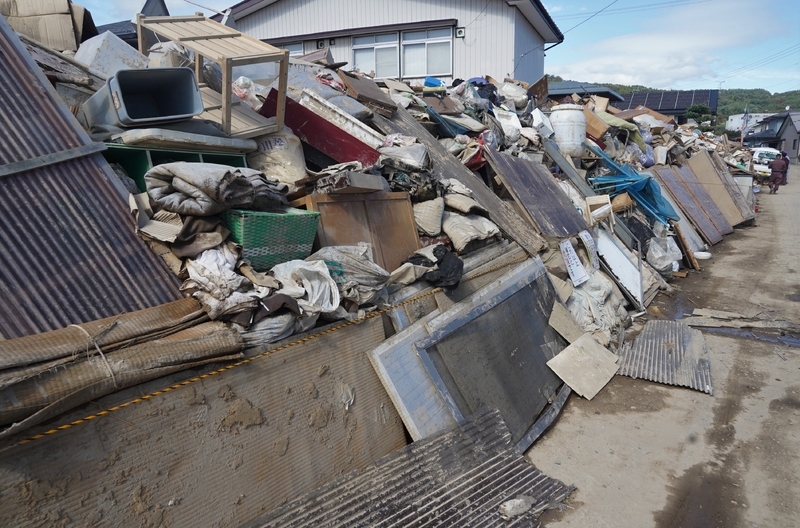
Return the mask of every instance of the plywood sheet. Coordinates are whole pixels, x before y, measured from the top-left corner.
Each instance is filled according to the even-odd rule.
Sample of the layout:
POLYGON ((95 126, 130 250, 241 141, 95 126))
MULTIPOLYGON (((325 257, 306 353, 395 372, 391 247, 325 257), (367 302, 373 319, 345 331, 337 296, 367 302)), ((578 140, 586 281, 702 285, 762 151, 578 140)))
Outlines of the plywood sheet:
MULTIPOLYGON (((731 192, 728 188, 728 182, 723 181, 722 177, 712 162, 710 157, 706 150, 701 150, 693 155, 688 161, 688 164, 699 181, 717 205, 728 222, 733 226, 740 224, 746 220, 736 203, 731 192)), ((734 190, 740 194, 737 186, 734 190)), ((735 188, 735 182, 733 184, 735 188)))
MULTIPOLYGON (((4 453, 0 453, 1 526, 50 526, 68 518, 82 525, 157 526, 239 526, 280 505, 356 469, 361 469, 406 444, 402 422, 364 353, 378 345, 384 338, 382 322, 376 318, 273 353, 246 365, 219 374, 4 453)), ((64 417, 65 423, 188 378, 185 374, 164 378, 110 395, 87 407, 64 417)))
POLYGON ((420 247, 412 206, 407 193, 402 192, 398 193, 376 192, 377 193, 338 195, 310 195, 292 203, 321 213, 317 234, 320 246, 353 245, 363 242, 372 243, 374 259, 378 265, 391 272, 420 247))
POLYGON ((681 179, 683 183, 692 194, 719 231, 723 235, 733 232, 733 227, 727 220, 720 209, 693 172, 689 166, 676 167, 672 167, 681 179))
POLYGON ((524 209, 534 226, 545 236, 557 238, 564 238, 572 236, 588 228, 585 220, 578 212, 570 200, 553 179, 549 172, 540 164, 536 164, 530 161, 500 153, 493 149, 486 148, 487 160, 517 201, 524 209))
POLYGON ((697 229, 702 237, 708 244, 712 245, 721 241, 723 237, 721 233, 710 219, 704 209, 684 185, 679 177, 672 167, 656 168, 655 172, 663 184, 673 196, 675 201, 691 222, 697 229))
MULTIPOLYGON (((748 200, 746 194, 731 173, 728 166, 717 152, 708 152, 709 158, 726 187, 743 217, 747 221, 754 220, 755 214, 752 205, 748 200)), ((750 185, 747 190, 752 191, 752 185, 750 185)))
POLYGON ((584 334, 582 337, 563 350, 554 358, 547 362, 548 366, 577 393, 590 400, 607 384, 617 371, 619 367, 617 363, 618 357, 611 353, 588 334, 584 334))

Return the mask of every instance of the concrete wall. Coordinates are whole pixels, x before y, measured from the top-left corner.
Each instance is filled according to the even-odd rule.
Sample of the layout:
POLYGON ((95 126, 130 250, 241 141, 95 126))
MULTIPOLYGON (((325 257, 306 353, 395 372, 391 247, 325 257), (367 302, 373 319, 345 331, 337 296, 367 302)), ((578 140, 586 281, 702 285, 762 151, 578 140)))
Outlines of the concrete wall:
MULTIPOLYGON (((453 76, 442 79, 448 81, 455 77, 466 78, 487 74, 501 80, 515 69, 514 58, 518 50, 527 51, 541 44, 543 40, 516 8, 501 0, 340 0, 334 2, 323 0, 282 0, 237 20, 237 29, 258 38, 268 40, 285 39, 294 35, 304 35, 359 28, 437 20, 457 19, 457 26, 466 27, 466 35, 464 39, 453 38, 453 76)), ((526 56, 517 73, 537 80, 543 71, 543 51, 539 49, 526 56)), ((352 64, 353 57, 349 37, 338 36, 331 48, 335 61, 346 61, 352 64)), ((306 49, 316 49, 316 41, 305 43, 306 49)))

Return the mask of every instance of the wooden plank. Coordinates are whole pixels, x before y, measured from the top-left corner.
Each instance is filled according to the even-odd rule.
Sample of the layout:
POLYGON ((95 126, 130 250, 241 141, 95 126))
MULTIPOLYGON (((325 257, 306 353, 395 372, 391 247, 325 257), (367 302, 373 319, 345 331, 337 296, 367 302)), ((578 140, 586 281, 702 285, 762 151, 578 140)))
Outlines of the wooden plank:
POLYGON ((373 80, 368 78, 340 70, 338 73, 342 81, 347 87, 349 93, 360 102, 365 103, 371 103, 390 110, 395 110, 397 106, 377 85, 373 80))
POLYGON ((363 242, 372 244, 375 263, 391 272, 420 247, 412 206, 407 193, 379 193, 340 195, 309 195, 292 203, 296 206, 304 206, 309 210, 321 212, 317 233, 320 246, 353 245, 363 242))
POLYGON ((673 220, 670 220, 670 224, 675 232, 676 233, 676 237, 686 259, 691 267, 696 270, 700 271, 701 269, 697 259, 695 257, 691 247, 685 237, 680 227, 679 223, 673 220))
POLYGON ((644 110, 640 109, 628 109, 630 110, 625 110, 615 114, 615 117, 622 119, 627 121, 634 117, 648 113, 644 110))
POLYGON ((683 184, 679 177, 672 167, 655 168, 655 173, 663 184, 673 196, 676 202, 686 216, 697 229, 702 237, 708 244, 712 245, 721 241, 723 237, 704 210, 689 191, 683 184))
POLYGON ((488 147, 485 149, 487 160, 517 201, 530 216, 534 224, 543 235, 558 238, 570 237, 589 227, 566 195, 542 166, 521 158, 509 156, 488 147))
POLYGON ((689 166, 700 183, 718 207, 725 218, 732 226, 738 225, 746 220, 739 209, 734 200, 725 183, 712 163, 707 151, 701 150, 693 155, 688 161, 689 166))
MULTIPOLYGON (((304 142, 312 146, 339 163, 354 161, 359 161, 365 166, 371 166, 376 163, 380 156, 379 152, 293 100, 287 96, 286 100, 284 119, 287 126, 304 142)), ((276 115, 278 92, 273 89, 264 103, 259 113, 266 117, 272 117, 276 115)))
POLYGON ((715 202, 700 182, 697 177, 689 166, 683 166, 681 167, 674 167, 675 171, 682 180, 687 189, 692 193, 696 200, 704 209, 712 222, 723 235, 728 234, 733 232, 733 228, 715 202))
POLYGON ((399 106, 394 113, 391 122, 406 135, 417 137, 426 147, 432 162, 431 173, 439 179, 448 178, 453 178, 465 185, 473 191, 473 196, 479 204, 489 211, 490 217, 498 226, 504 234, 522 246, 528 254, 535 255, 546 246, 544 239, 536 233, 534 229, 514 211, 513 207, 499 198, 485 183, 451 154, 404 109, 399 106))

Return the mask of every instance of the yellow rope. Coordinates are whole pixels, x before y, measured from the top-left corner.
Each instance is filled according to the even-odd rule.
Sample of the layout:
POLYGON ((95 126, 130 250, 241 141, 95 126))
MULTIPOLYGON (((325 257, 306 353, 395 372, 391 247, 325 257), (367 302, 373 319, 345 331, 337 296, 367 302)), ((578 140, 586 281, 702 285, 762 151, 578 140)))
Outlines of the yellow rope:
MULTIPOLYGON (((398 303, 389 307, 372 312, 364 316, 338 325, 275 348, 260 353, 256 355, 219 368, 213 371, 190 378, 169 386, 109 408, 105 409, 68 423, 63 424, 38 434, 23 439, 9 447, 17 447, 88 422, 125 408, 129 406, 143 402, 202 380, 220 374, 237 367, 242 366, 269 355, 332 333, 342 329, 381 315, 394 309, 420 300, 444 290, 439 287, 426 293, 398 303)), ((521 257, 501 264, 488 269, 462 280, 462 282, 469 281, 510 265, 528 259, 527 254, 521 257)))

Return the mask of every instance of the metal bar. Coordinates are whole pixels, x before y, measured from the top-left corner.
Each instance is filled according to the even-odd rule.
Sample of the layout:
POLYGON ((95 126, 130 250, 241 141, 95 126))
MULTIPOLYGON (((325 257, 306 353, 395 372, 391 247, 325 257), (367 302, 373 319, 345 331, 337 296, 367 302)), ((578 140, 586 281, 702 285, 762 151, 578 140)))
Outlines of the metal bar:
POLYGON ((106 150, 107 146, 103 143, 91 143, 82 146, 53 153, 46 154, 38 157, 10 163, 4 165, 0 165, 0 177, 10 176, 22 172, 32 170, 88 155, 106 150))

